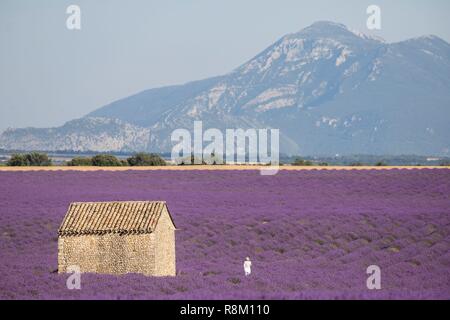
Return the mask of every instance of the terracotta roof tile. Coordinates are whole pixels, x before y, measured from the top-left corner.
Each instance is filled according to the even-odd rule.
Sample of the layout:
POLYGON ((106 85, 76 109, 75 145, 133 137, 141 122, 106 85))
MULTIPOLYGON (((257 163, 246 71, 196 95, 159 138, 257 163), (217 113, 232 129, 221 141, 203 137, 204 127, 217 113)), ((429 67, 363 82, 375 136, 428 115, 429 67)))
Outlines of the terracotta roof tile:
POLYGON ((150 233, 154 231, 163 210, 166 205, 165 201, 136 201, 118 202, 82 202, 72 203, 69 208, 58 232, 60 236, 114 233, 126 234, 137 233, 150 233))

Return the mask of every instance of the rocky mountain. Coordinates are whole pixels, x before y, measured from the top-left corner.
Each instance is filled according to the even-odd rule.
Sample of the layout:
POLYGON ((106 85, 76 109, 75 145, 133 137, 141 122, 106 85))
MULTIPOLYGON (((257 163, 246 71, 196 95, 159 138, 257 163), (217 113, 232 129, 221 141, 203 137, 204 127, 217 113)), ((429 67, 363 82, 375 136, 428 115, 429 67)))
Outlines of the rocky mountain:
POLYGON ((151 89, 112 103, 94 111, 83 118, 66 123, 63 127, 48 129, 9 129, 0 136, 0 148, 9 149, 120 151, 138 150, 171 151, 170 133, 176 128, 192 129, 194 120, 203 120, 203 128, 280 128, 281 151, 290 154, 317 155, 352 154, 388 154, 449 155, 450 148, 450 44, 435 36, 425 36, 391 44, 348 29, 345 25, 329 22, 317 22, 299 32, 287 35, 250 60, 226 75, 193 82, 182 85, 151 89))
POLYGON ((9 129, 4 132, 1 137, 2 144, 6 145, 9 150, 43 150, 47 151, 60 150, 65 150, 86 151, 93 150, 103 152, 114 150, 130 151, 137 150, 146 150, 150 144, 150 129, 141 127, 116 119, 96 117, 88 117, 71 121, 58 128, 40 129, 35 128, 13 129, 9 129))

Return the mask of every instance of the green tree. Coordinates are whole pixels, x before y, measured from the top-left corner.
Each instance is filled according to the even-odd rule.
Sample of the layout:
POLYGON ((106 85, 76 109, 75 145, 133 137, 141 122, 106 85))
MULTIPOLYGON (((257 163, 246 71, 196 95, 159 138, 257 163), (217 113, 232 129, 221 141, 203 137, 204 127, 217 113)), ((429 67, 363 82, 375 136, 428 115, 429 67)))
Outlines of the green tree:
POLYGON ((51 160, 48 156, 48 155, 44 153, 33 152, 26 154, 26 156, 27 162, 29 166, 50 166, 51 164, 51 160))
POLYGON ((95 166, 122 166, 122 162, 116 157, 112 155, 104 154, 99 154, 101 155, 97 155, 92 158, 92 165, 95 166))
POLYGON ((68 162, 67 161, 67 166, 92 166, 92 158, 86 157, 75 157, 68 162))
POLYGON ((26 156, 23 154, 12 154, 11 158, 7 161, 7 165, 10 166, 28 166, 26 156))
POLYGON ((312 162, 308 160, 304 160, 300 158, 296 158, 292 164, 292 165, 297 166, 312 166, 313 164, 312 162))
POLYGON ((30 152, 32 153, 22 154, 13 154, 6 164, 9 166, 49 166, 52 164, 50 159, 47 154, 43 153, 35 152, 30 152))
POLYGON ((151 153, 137 153, 131 157, 127 158, 127 163, 131 166, 164 166, 167 164, 166 163, 163 158, 158 155, 159 154, 151 153))

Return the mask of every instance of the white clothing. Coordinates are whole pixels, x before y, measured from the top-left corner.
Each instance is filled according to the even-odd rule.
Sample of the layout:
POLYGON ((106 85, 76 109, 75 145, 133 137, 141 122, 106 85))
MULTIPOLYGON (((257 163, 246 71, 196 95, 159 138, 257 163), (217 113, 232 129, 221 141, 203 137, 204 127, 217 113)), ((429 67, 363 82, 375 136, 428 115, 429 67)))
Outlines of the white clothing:
POLYGON ((244 263, 244 268, 245 274, 246 276, 251 274, 251 266, 252 264, 250 260, 246 260, 244 263))

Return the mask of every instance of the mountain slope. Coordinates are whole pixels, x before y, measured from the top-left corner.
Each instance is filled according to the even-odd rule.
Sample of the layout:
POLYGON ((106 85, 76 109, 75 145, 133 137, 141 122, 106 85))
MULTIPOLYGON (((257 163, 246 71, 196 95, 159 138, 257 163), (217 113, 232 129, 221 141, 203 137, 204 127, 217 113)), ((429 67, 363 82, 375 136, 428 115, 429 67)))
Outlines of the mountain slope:
POLYGON ((1 137, 2 144, 11 150, 41 150, 52 151, 56 150, 61 151, 109 151, 113 150, 118 151, 123 151, 146 150, 150 144, 150 130, 115 119, 91 117, 70 121, 58 128, 40 129, 33 128, 15 129, 9 129, 4 132, 1 137))
MULTIPOLYGON (((392 44, 351 31, 343 25, 330 22, 318 22, 299 32, 287 35, 250 60, 226 75, 193 82, 183 85, 152 89, 115 102, 95 111, 78 121, 82 123, 93 118, 119 119, 122 124, 127 123, 141 142, 131 139, 119 139, 120 131, 109 133, 106 125, 102 130, 124 143, 107 145, 114 150, 138 150, 171 151, 170 133, 177 128, 193 128, 193 120, 202 120, 205 128, 281 128, 281 152, 313 155, 350 154, 425 154, 448 155, 450 147, 450 130, 448 124, 450 113, 450 44, 436 37, 426 36, 392 44), (151 137, 143 138, 144 130, 150 130, 151 137)), ((66 134, 64 127, 53 129, 29 129, 24 139, 22 129, 9 130, 0 136, 0 148, 29 150, 41 146, 53 151, 67 145, 65 138, 81 145, 76 149, 106 150, 99 139, 86 144, 85 139, 73 140, 73 135, 66 134), (41 132, 46 132, 45 143, 41 142, 41 132)), ((81 124, 78 134, 87 138, 90 134, 81 124)))

